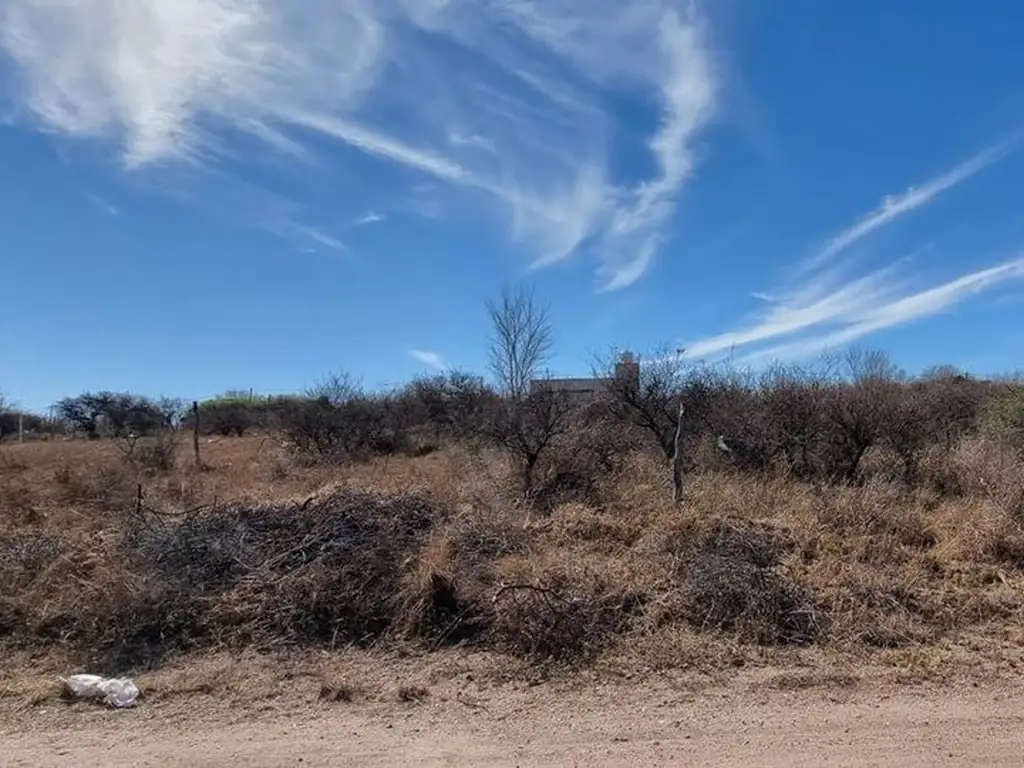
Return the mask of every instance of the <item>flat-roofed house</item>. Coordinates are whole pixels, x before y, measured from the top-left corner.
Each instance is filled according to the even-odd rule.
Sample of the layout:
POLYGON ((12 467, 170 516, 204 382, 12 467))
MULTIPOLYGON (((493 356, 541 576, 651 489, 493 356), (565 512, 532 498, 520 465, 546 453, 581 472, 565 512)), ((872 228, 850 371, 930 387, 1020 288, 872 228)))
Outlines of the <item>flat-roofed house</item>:
POLYGON ((609 390, 613 384, 625 382, 637 387, 639 386, 640 364, 631 353, 627 352, 621 355, 616 363, 614 377, 580 378, 548 378, 531 380, 530 384, 531 392, 536 392, 544 389, 555 392, 564 393, 573 399, 586 399, 599 396, 609 390))

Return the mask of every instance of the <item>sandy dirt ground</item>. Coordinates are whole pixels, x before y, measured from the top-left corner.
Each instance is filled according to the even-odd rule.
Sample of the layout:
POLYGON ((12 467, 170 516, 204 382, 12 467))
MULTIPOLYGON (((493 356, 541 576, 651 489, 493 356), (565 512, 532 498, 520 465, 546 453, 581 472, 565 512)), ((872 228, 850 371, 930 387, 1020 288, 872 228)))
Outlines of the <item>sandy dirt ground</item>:
POLYGON ((83 702, 70 706, 54 701, 5 715, 0 722, 0 763, 6 766, 372 766, 636 766, 646 765, 789 766, 855 765, 916 766, 1020 766, 1024 756, 1024 691, 1017 681, 1000 685, 825 688, 790 690, 744 688, 735 684, 719 690, 694 692, 664 686, 596 686, 589 690, 561 691, 539 686, 511 693, 469 689, 441 699, 429 695, 421 701, 303 703, 280 700, 233 710, 210 699, 143 702, 133 710, 112 711, 83 702))

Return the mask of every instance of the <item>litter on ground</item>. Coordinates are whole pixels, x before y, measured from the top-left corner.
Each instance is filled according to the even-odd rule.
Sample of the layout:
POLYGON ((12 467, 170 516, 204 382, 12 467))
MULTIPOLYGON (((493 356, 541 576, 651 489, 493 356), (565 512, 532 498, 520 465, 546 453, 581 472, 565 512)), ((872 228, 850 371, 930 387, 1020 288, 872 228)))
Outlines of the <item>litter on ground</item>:
POLYGON ((139 690, 133 681, 127 678, 105 678, 97 675, 87 674, 78 674, 60 678, 67 692, 73 697, 100 700, 104 703, 116 708, 130 707, 134 705, 139 694, 139 690))

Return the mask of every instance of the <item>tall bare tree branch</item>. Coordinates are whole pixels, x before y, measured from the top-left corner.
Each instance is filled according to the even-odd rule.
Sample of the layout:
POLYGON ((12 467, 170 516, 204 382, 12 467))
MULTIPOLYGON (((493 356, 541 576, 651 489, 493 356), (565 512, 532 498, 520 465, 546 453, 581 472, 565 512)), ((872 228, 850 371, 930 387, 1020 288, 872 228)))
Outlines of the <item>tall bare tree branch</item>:
POLYGON ((490 368, 499 387, 505 395, 517 400, 528 394, 531 379, 535 379, 541 367, 550 357, 553 344, 553 333, 547 309, 537 304, 532 292, 522 289, 514 293, 505 288, 497 302, 487 300, 487 310, 492 326, 492 333, 488 348, 490 368))

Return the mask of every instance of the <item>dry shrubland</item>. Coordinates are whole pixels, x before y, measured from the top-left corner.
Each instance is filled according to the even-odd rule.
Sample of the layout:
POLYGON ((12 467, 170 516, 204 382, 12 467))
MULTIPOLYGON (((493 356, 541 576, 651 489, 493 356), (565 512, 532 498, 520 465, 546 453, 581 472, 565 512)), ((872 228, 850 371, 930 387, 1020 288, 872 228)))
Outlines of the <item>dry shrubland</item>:
POLYGON ((418 382, 400 396, 373 399, 344 388, 274 405, 276 423, 256 425, 248 437, 202 437, 202 465, 194 466, 190 442, 171 429, 133 438, 60 439, 0 445, 0 647, 12 652, 60 650, 93 669, 119 672, 157 667, 171 657, 207 649, 478 648, 534 664, 629 664, 644 669, 728 666, 776 657, 812 665, 824 658, 885 663, 973 657, 999 659, 1024 640, 1024 468, 1020 435, 1024 400, 1015 386, 944 376, 907 382, 874 365, 840 381, 777 370, 755 383, 698 370, 677 381, 664 369, 610 400, 577 409, 543 390, 512 399, 498 397, 469 376, 418 382), (686 403, 686 497, 675 506, 665 460, 680 395, 686 403))

